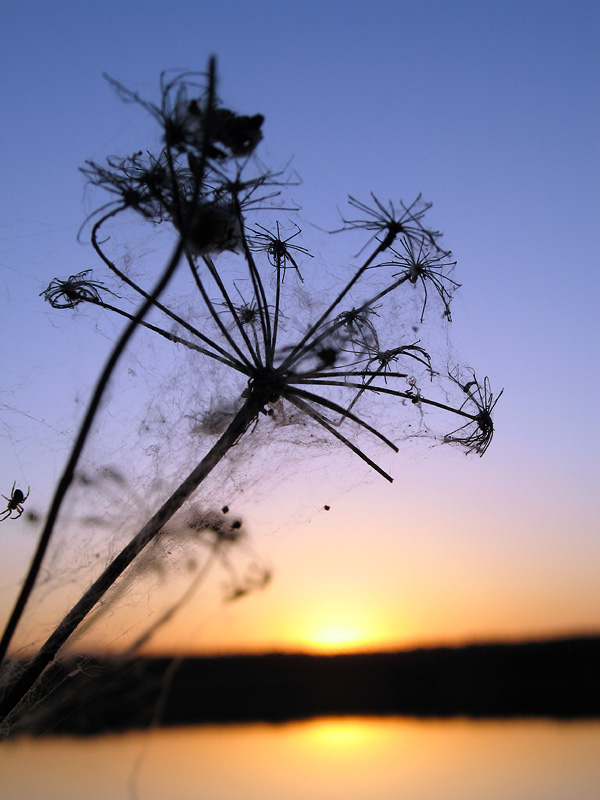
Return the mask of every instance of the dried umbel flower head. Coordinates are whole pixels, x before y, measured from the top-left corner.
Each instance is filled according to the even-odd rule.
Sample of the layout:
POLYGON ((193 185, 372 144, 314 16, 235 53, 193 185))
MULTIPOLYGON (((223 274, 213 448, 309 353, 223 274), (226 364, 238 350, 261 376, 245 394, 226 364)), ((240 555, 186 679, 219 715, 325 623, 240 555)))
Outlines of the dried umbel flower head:
POLYGON ((314 258, 307 249, 290 241, 301 233, 299 226, 295 225, 295 232, 285 239, 281 235, 279 221, 276 221, 276 234, 258 224, 255 229, 252 229, 249 238, 250 248, 255 251, 262 251, 266 252, 270 264, 278 270, 283 270, 282 283, 285 276, 285 271, 291 265, 296 272, 301 282, 304 282, 297 262, 292 254, 292 250, 307 257, 314 258))
POLYGON ((220 108, 215 111, 212 123, 211 131, 211 141, 213 148, 218 149, 217 157, 226 158, 230 156, 237 157, 247 156, 251 154, 262 139, 262 125, 265 119, 260 113, 250 116, 236 114, 228 109, 220 108), (215 143, 222 145, 225 149, 215 147, 215 143))
POLYGON ((401 200, 397 209, 391 201, 386 207, 371 191, 371 197, 375 205, 371 206, 349 195, 349 204, 358 211, 363 213, 364 217, 356 219, 342 217, 343 226, 339 231, 360 229, 374 232, 371 238, 375 238, 382 243, 382 249, 387 249, 397 237, 404 236, 411 240, 428 242, 432 247, 437 247, 437 241, 441 236, 441 232, 425 227, 423 222, 426 212, 430 209, 432 204, 423 202, 420 193, 412 203, 407 205, 401 200))
POLYGON ((100 289, 114 295, 114 293, 107 289, 102 282, 92 280, 92 270, 88 269, 64 279, 54 278, 47 288, 39 294, 55 309, 74 308, 82 302, 101 303, 100 289))
POLYGON ((198 203, 191 213, 191 220, 187 232, 187 246, 195 256, 200 256, 238 250, 242 249, 242 233, 239 219, 234 206, 230 203, 198 203))
POLYGON ((343 329, 348 335, 350 342, 357 346, 359 350, 363 348, 376 348, 378 344, 378 338, 375 323, 372 317, 378 317, 377 309, 368 307, 358 309, 355 307, 338 315, 336 321, 341 323, 343 329))
POLYGON ((403 236, 400 240, 400 247, 396 249, 390 246, 389 251, 394 255, 395 259, 379 266, 403 267, 400 272, 394 273, 393 277, 408 276, 409 280, 413 285, 420 283, 423 289, 424 297, 420 320, 423 323, 428 297, 428 283, 434 287, 443 305, 445 317, 450 321, 451 317, 450 305, 454 291, 461 286, 451 276, 457 261, 449 261, 451 253, 432 246, 427 240, 416 241, 403 236))
MULTIPOLYGON (((161 102, 153 105, 111 80, 123 99, 140 104, 162 126, 164 148, 157 154, 140 151, 126 160, 109 159, 107 168, 91 164, 86 171, 92 182, 117 196, 116 205, 104 206, 92 232, 92 243, 105 264, 142 297, 148 295, 106 253, 98 232, 103 225, 128 208, 152 223, 169 222, 180 236, 199 305, 212 324, 202 327, 178 314, 172 306, 154 303, 166 323, 177 324, 177 334, 157 321, 146 327, 241 374, 248 385, 242 393, 250 416, 262 413, 283 399, 350 447, 350 440, 339 432, 339 420, 351 422, 396 449, 389 439, 356 414, 358 400, 383 394, 460 415, 468 428, 473 421, 486 428, 476 395, 454 405, 405 385, 418 367, 433 385, 438 374, 426 344, 403 333, 409 329, 392 322, 397 338, 381 337, 386 315, 403 304, 400 295, 410 286, 421 286, 424 299, 417 324, 423 321, 429 299, 428 287, 432 285, 449 321, 451 297, 459 285, 451 276, 456 263, 440 244, 440 233, 426 225, 425 216, 431 205, 418 196, 412 203, 384 204, 373 193, 371 205, 350 196, 349 204, 359 215, 342 217, 344 230, 363 230, 371 234, 372 252, 341 287, 317 319, 309 321, 298 338, 299 317, 288 315, 289 292, 283 278, 290 267, 303 283, 300 261, 314 258, 300 241, 301 229, 294 222, 291 234, 285 235, 278 219, 273 226, 248 222, 246 216, 263 208, 256 190, 276 183, 275 174, 247 158, 261 139, 262 115, 241 115, 219 105, 213 85, 203 86, 194 73, 183 73, 170 78, 161 76, 161 102), (218 259, 225 253, 236 254, 239 271, 223 270, 218 259), (390 260, 381 260, 382 253, 389 253, 390 260), (356 292, 364 293, 357 305, 356 292)), ((88 298, 100 302, 97 282, 87 281, 88 298)), ((355 445, 350 448, 373 467, 373 461, 355 445)), ((464 440, 453 432, 445 441, 464 440)), ((265 195, 269 203, 280 190, 265 195)), ((80 296, 71 288, 72 302, 80 296)), ((123 309, 110 308, 127 316, 123 309)))
POLYGON ((147 101, 109 76, 104 75, 123 100, 138 104, 151 114, 163 129, 166 148, 179 153, 184 151, 206 155, 210 158, 223 159, 249 156, 262 139, 262 125, 265 118, 261 115, 241 115, 218 105, 207 87, 198 81, 202 74, 187 72, 176 73, 171 77, 165 71, 161 76, 161 101, 159 105, 147 101))
POLYGON ((247 160, 262 138, 263 115, 242 115, 220 106, 213 90, 209 91, 196 81, 198 76, 192 73, 181 73, 169 78, 165 72, 161 77, 161 104, 148 102, 113 79, 106 77, 123 100, 139 104, 162 126, 164 147, 159 153, 139 150, 127 157, 110 156, 104 165, 90 160, 82 170, 91 184, 108 190, 116 199, 99 209, 95 217, 108 210, 110 216, 129 208, 155 223, 172 222, 179 231, 189 237, 189 244, 196 255, 238 249, 237 223, 229 208, 234 196, 237 202, 257 204, 260 200, 251 196, 261 184, 277 183, 273 175, 264 175, 245 185, 229 176, 227 171, 241 159, 247 160))
POLYGON ((465 449, 467 453, 475 452, 482 456, 486 451, 491 443, 494 432, 492 412, 503 393, 503 389, 495 398, 490 389, 489 380, 486 376, 481 384, 477 378, 474 371, 470 370, 468 376, 471 380, 465 381, 458 368, 448 374, 451 379, 462 391, 466 397, 462 408, 470 406, 473 410, 472 420, 451 432, 444 437, 445 442, 458 445, 465 449))
POLYGON ((265 118, 259 114, 251 116, 237 114, 227 108, 216 108, 210 116, 199 99, 188 100, 185 96, 184 86, 180 86, 178 98, 165 127, 165 143, 175 149, 184 150, 201 151, 203 146, 208 147, 209 157, 219 160, 250 155, 262 139, 261 128, 265 118))

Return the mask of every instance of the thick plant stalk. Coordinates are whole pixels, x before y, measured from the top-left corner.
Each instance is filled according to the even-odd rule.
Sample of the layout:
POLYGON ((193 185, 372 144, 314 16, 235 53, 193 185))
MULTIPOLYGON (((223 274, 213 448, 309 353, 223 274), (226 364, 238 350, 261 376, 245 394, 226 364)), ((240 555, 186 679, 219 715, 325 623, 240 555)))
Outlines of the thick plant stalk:
POLYGON ((165 525, 236 443, 257 417, 262 407, 261 400, 251 393, 225 431, 207 454, 162 506, 115 558, 64 618, 46 642, 31 661, 17 681, 11 686, 0 703, 0 721, 4 721, 31 689, 68 639, 87 615, 141 552, 159 533, 165 525))

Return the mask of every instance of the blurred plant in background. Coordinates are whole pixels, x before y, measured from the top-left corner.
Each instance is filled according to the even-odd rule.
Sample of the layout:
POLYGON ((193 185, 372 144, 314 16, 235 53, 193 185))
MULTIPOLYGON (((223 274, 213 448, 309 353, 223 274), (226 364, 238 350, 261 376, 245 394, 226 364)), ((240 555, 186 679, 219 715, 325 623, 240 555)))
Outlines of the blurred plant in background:
MULTIPOLYGON (((1 705, 4 717, 18 706, 67 641, 108 592, 132 564, 157 561, 147 554, 185 530, 228 567, 228 549, 241 538, 240 526, 224 504, 220 511, 208 511, 197 488, 243 439, 268 449, 278 428, 298 426, 294 447, 314 440, 314 431, 347 449, 387 480, 393 480, 372 450, 376 445, 397 452, 394 436, 397 418, 410 418, 414 437, 427 435, 483 455, 493 437, 492 411, 497 399, 473 371, 436 363, 428 344, 416 335, 429 315, 435 328, 449 324, 452 297, 459 284, 452 278, 455 262, 441 244, 441 234, 427 226, 426 215, 431 205, 418 198, 410 203, 383 203, 373 194, 367 203, 350 196, 351 211, 339 231, 365 232, 370 237, 357 256, 359 264, 346 266, 328 287, 323 276, 331 271, 303 245, 301 228, 289 218, 298 209, 282 195, 295 181, 285 170, 274 172, 265 167, 254 152, 262 139, 263 116, 238 114, 223 106, 217 97, 214 59, 206 76, 189 73, 162 76, 160 104, 153 104, 109 78, 121 99, 140 106, 155 120, 161 131, 160 147, 86 163, 83 171, 91 185, 107 192, 109 200, 89 218, 90 240, 105 272, 89 268, 65 278, 54 278, 42 295, 53 308, 68 310, 90 305, 129 321, 100 379, 42 532, 36 557, 4 637, 2 648, 4 656, 39 572, 65 494, 75 479, 85 482, 78 463, 113 371, 136 329, 165 340, 190 357, 178 383, 197 387, 199 377, 217 369, 220 393, 186 409, 187 439, 199 433, 217 439, 187 467, 187 476, 154 506, 147 520, 96 578, 31 661, 9 679, 1 705), (176 242, 166 267, 159 276, 132 268, 130 255, 118 245, 118 223, 133 216, 155 231, 172 230, 176 242), (429 414, 451 416, 450 433, 437 432, 429 414), (180 292, 167 294, 169 284, 180 292)), ((231 580, 231 597, 240 596, 269 578, 266 570, 247 580, 231 580)), ((187 592, 137 640, 141 644, 187 600, 187 592)), ((127 494, 127 482, 121 475, 119 492, 127 494)), ((164 448, 160 456, 163 469, 169 471, 164 448)))

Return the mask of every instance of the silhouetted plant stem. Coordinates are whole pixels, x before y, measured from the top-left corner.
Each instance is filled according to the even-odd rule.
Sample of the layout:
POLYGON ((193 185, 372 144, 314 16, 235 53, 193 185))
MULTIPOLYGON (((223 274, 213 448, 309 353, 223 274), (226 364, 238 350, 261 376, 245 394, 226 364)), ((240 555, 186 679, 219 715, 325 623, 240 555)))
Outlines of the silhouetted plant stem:
MULTIPOLYGON (((91 242, 96 252, 102 260, 116 276, 145 298, 150 296, 146 291, 128 277, 103 251, 97 237, 100 226, 118 211, 122 211, 124 207, 120 207, 115 211, 107 214, 93 226, 91 237, 91 242)), ((227 357, 227 361, 220 359, 223 363, 234 363, 239 368, 240 364, 232 359, 232 357, 227 351, 201 332, 187 321, 182 318, 171 309, 161 303, 156 297, 151 304, 169 317, 195 337, 216 350, 223 356, 227 357)))
MULTIPOLYGON (((220 332, 231 348, 239 358, 241 362, 249 368, 252 366, 249 360, 238 346, 222 321, 214 305, 210 300, 202 282, 197 268, 190 256, 187 255, 188 264, 195 283, 203 300, 220 332)), ((245 341, 256 365, 260 363, 258 356, 253 351, 250 342, 245 333, 241 325, 245 341)), ((223 294, 226 303, 228 298, 223 289, 223 294)), ((211 271, 211 275, 214 277, 216 271, 211 271)))
MULTIPOLYGON (((235 307, 212 259, 208 256, 204 256, 203 261, 207 267, 211 276, 215 282, 223 298, 225 304, 234 321, 236 327, 243 339, 253 360, 255 365, 260 365, 260 359, 257 346, 253 349, 252 344, 240 319, 235 307)), ((199 285, 199 279, 198 272, 192 261, 190 267, 195 280, 199 285)), ((212 306, 211 302, 204 299, 207 305, 212 306)), ((244 363, 249 363, 248 359, 244 356, 244 363)))
MULTIPOLYGON (((144 320, 140 320, 139 324, 147 329, 156 333, 169 341, 183 346, 194 351, 212 358, 227 366, 232 366, 231 361, 221 357, 196 344, 184 339, 176 334, 162 329, 144 320)), ((112 312, 131 320, 135 319, 135 315, 129 313, 109 303, 101 301, 94 304, 112 312)))
POLYGON ((32 591, 44 558, 60 508, 73 478, 77 464, 110 378, 135 329, 167 285, 178 265, 183 251, 183 238, 181 238, 158 284, 129 323, 114 348, 99 378, 70 455, 56 490, 49 512, 27 575, 3 634, 0 644, 0 664, 3 660, 32 591))
POLYGON ((47 667, 54 659, 61 648, 88 614, 140 553, 160 532, 164 525, 168 522, 247 430, 257 418, 265 399, 251 393, 226 430, 207 454, 154 515, 113 560, 59 624, 54 632, 39 650, 18 679, 9 689, 0 702, 0 722, 7 717, 32 688, 47 667))

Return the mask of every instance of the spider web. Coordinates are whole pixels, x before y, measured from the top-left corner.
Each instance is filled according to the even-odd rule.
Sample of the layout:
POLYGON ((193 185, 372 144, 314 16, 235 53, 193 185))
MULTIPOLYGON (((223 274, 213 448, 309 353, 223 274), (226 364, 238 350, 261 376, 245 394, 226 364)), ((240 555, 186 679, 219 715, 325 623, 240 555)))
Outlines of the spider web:
MULTIPOLYGON (((351 489, 332 476, 330 465, 355 458, 343 440, 376 461, 390 461, 387 448, 372 436, 374 428, 396 443, 436 433, 436 412, 426 412, 419 400, 422 392, 443 404, 454 387, 445 377, 448 348, 444 302, 431 290, 425 318, 420 284, 404 284, 401 291, 386 293, 395 269, 368 268, 361 283, 349 283, 363 259, 324 243, 303 262, 305 242, 292 218, 255 213, 246 221, 249 228, 293 238, 302 273, 288 264, 279 287, 270 250, 255 255, 269 294, 266 305, 270 310, 279 301, 278 354, 290 360, 299 375, 318 376, 304 385, 324 398, 317 410, 301 394, 297 405, 281 399, 273 401, 151 543, 105 595, 61 653, 97 653, 130 656, 160 645, 162 632, 182 606, 235 598, 267 584, 271 568, 260 559, 260 538, 290 528, 323 503, 316 500, 325 484, 337 492, 351 489), (333 316, 345 311, 366 315, 378 332, 359 347, 341 324, 321 337, 325 310, 333 308, 333 316), (387 374, 399 372, 405 396, 387 394, 387 374), (333 364, 340 371, 339 380, 318 381, 333 364), (419 356, 423 347, 436 358, 435 382, 427 359, 419 356), (349 404, 365 423, 361 428, 350 414, 349 404), (379 378, 379 392, 368 391, 372 378, 379 378), (336 300, 343 286, 350 286, 338 307, 336 300), (280 301, 273 299, 277 288, 282 290, 280 301), (284 487, 285 505, 277 494, 284 487)), ((224 339, 230 351, 259 341, 259 331, 232 326, 213 285, 209 296, 215 313, 209 315, 183 262, 160 302, 176 311, 178 322, 153 309, 144 321, 162 332, 139 326, 114 372, 59 517, 41 573, 14 642, 14 654, 21 657, 35 651, 80 596, 179 485, 210 448, 242 406, 248 376, 181 343, 189 336, 188 324, 213 340, 224 339)), ((126 277, 150 291, 173 244, 158 224, 148 236, 145 224, 134 225, 126 214, 112 226, 105 246, 126 277)), ((218 253, 220 275, 234 302, 251 309, 253 286, 241 252, 218 253)), ((140 299, 126 283, 95 269, 88 277, 109 290, 108 304, 119 301, 126 314, 134 314, 140 299)), ((108 341, 117 339, 122 317, 109 320, 106 308, 85 308, 89 326, 108 341)), ((372 474, 366 465, 361 481, 372 474)), ((70 316, 82 319, 79 307, 70 316)))

